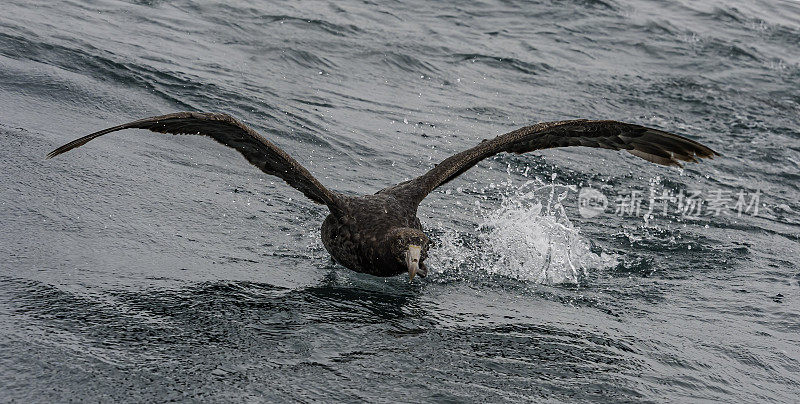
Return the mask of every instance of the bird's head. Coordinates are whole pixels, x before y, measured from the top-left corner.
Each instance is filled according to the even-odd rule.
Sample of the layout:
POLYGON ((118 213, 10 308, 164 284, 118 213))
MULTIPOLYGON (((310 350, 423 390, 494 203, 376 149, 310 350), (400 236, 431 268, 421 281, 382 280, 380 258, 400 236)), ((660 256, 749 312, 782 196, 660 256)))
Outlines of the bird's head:
POLYGON ((424 277, 427 275, 427 267, 422 263, 427 257, 427 252, 431 241, 421 230, 410 228, 395 228, 390 231, 388 235, 388 242, 394 259, 399 266, 407 268, 410 281, 417 275, 424 277))

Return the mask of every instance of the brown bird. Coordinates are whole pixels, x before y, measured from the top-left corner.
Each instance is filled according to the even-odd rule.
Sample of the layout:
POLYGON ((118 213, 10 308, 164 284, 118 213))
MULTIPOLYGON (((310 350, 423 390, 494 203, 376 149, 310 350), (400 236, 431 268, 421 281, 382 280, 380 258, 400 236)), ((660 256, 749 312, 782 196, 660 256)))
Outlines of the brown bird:
POLYGON ((713 158, 717 153, 700 143, 678 135, 638 125, 606 120, 601 121, 579 120, 540 123, 522 128, 480 143, 474 147, 449 157, 426 173, 416 178, 381 190, 373 195, 349 196, 327 189, 305 168, 285 152, 251 128, 227 114, 215 113, 180 112, 166 115, 147 118, 102 130, 67 143, 48 154, 46 158, 52 158, 108 133, 134 128, 169 134, 191 134, 208 136, 226 146, 236 149, 252 164, 265 173, 279 177, 313 201, 327 206, 330 212, 321 227, 322 240, 326 249, 337 262, 355 271, 380 276, 392 276, 408 272, 411 281, 415 275, 427 276, 427 269, 424 263, 430 244, 416 215, 419 204, 433 190, 455 178, 485 158, 503 152, 524 153, 547 148, 581 146, 621 150, 657 164, 680 167, 682 162, 698 162, 698 158, 713 158))

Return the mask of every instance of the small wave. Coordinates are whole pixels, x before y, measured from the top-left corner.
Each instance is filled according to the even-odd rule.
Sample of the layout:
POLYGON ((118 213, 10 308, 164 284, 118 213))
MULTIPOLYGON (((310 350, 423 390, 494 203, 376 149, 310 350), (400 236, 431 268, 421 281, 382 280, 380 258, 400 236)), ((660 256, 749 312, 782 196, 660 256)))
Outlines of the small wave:
POLYGON ((326 58, 318 56, 308 51, 297 49, 285 48, 280 50, 280 58, 288 64, 294 66, 294 65, 315 70, 328 70, 333 68, 336 66, 334 62, 326 58))
POLYGON ((577 5, 585 7, 591 9, 600 8, 604 8, 608 10, 615 10, 619 8, 613 2, 609 1, 597 0, 577 0, 573 2, 577 5))
POLYGON ((265 15, 260 17, 264 21, 268 23, 274 23, 276 22, 281 24, 286 23, 294 25, 300 28, 310 28, 315 29, 337 36, 350 36, 359 34, 364 31, 360 28, 351 24, 338 24, 320 19, 309 19, 285 15, 265 15))
POLYGON ((429 77, 437 74, 438 70, 430 63, 424 61, 416 57, 403 53, 384 51, 386 52, 369 52, 362 55, 362 59, 373 60, 379 63, 402 72, 409 72, 417 74, 421 74, 429 77))
POLYGON ((546 186, 537 181, 529 181, 512 194, 504 197, 499 208, 486 214, 478 227, 478 236, 472 240, 453 231, 444 231, 438 244, 431 252, 430 265, 445 272, 454 271, 460 275, 477 270, 490 275, 499 275, 519 280, 551 285, 579 283, 587 277, 589 270, 613 268, 619 263, 614 255, 593 252, 591 243, 582 236, 578 228, 573 225, 560 202, 567 193, 559 194, 558 186, 546 186), (547 188, 551 189, 549 195, 543 199, 540 195, 547 188))
POLYGON ((199 89, 201 85, 179 75, 165 73, 144 65, 125 62, 110 52, 104 52, 87 45, 85 50, 58 44, 38 41, 37 38, 26 38, 19 36, 4 34, 0 34, 0 53, 14 60, 38 62, 103 81, 108 81, 129 87, 145 89, 174 104, 186 109, 196 109, 175 95, 173 90, 180 89, 185 90, 189 85, 199 89))
POLYGON ((464 61, 478 62, 490 67, 509 70, 513 70, 531 75, 537 75, 543 72, 553 70, 552 66, 546 63, 541 62, 537 63, 526 62, 521 60, 509 57, 499 57, 477 54, 457 54, 452 56, 460 63, 464 61))
POLYGON ((710 13, 707 13, 707 16, 717 20, 729 22, 736 22, 740 23, 747 19, 737 8, 733 7, 725 8, 719 7, 715 7, 710 13))

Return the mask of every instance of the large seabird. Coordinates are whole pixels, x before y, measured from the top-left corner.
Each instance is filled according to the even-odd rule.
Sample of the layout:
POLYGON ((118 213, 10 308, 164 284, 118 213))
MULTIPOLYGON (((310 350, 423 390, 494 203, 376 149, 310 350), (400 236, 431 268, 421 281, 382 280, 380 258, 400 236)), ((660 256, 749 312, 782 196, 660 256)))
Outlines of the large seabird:
POLYGON ((681 166, 681 162, 697 162, 699 158, 713 158, 717 153, 700 143, 678 135, 642 126, 614 121, 575 120, 540 123, 522 128, 480 143, 474 147, 449 157, 420 177, 380 190, 375 195, 351 196, 329 190, 298 162, 260 134, 229 115, 218 113, 181 112, 142 119, 96 132, 63 145, 47 155, 49 159, 111 132, 134 128, 169 134, 192 134, 209 136, 221 144, 236 149, 252 164, 265 173, 279 177, 313 201, 327 206, 330 212, 321 227, 323 245, 337 262, 355 271, 380 276, 391 276, 407 273, 412 281, 415 275, 427 276, 427 269, 424 263, 430 243, 416 214, 419 204, 433 190, 455 178, 485 158, 503 152, 524 153, 547 148, 579 146, 622 150, 654 163, 671 166, 681 166))

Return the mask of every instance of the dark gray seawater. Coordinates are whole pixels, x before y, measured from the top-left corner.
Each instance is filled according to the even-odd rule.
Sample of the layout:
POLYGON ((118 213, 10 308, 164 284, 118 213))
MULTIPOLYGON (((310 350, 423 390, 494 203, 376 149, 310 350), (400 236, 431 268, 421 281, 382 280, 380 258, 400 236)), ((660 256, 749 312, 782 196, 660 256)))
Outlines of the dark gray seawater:
POLYGON ((38 2, 4 0, 0 14, 0 157, 3 173, 0 177, 0 402, 125 401, 270 401, 465 402, 510 401, 796 402, 800 388, 800 45, 800 3, 789 1, 681 1, 607 0, 443 2, 296 2, 82 1, 38 2), (657 166, 618 152, 578 148, 492 158, 428 197, 419 215, 438 243, 430 258, 431 275, 410 285, 404 277, 383 279, 357 274, 331 263, 317 231, 326 212, 277 179, 265 176, 232 151, 202 137, 171 137, 133 130, 110 135, 54 160, 43 160, 49 150, 86 133, 135 119, 182 110, 221 111, 239 117, 289 152, 334 190, 364 194, 417 175, 449 155, 491 137, 534 122, 574 118, 617 119, 673 131, 706 143, 724 156, 679 170, 657 166), (687 215, 676 206, 645 221, 641 212, 615 212, 633 194, 688 195, 698 189, 708 209, 718 191, 729 203, 720 214, 687 215), (578 213, 577 190, 590 185, 610 200, 605 212, 593 218, 578 213), (575 186, 562 201, 531 189, 549 185, 575 186))

